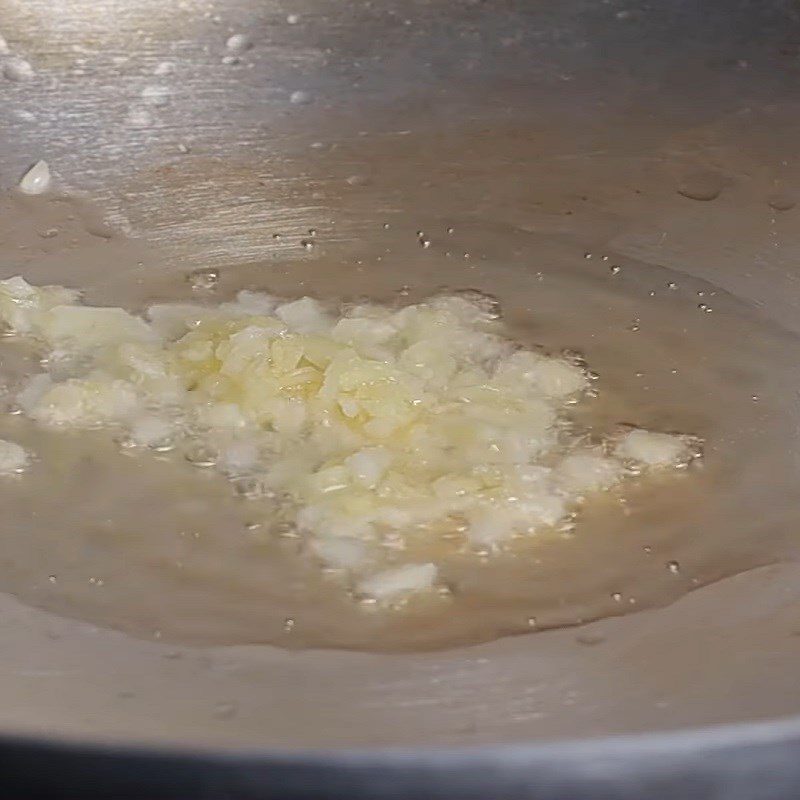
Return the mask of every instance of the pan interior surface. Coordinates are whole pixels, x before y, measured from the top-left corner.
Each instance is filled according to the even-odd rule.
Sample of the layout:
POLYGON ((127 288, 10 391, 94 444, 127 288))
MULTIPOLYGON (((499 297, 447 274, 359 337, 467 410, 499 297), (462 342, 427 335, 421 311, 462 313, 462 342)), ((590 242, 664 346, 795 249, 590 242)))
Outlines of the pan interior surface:
MULTIPOLYGON (((16 417, 3 420, 0 435, 54 456, 36 462, 31 478, 2 489, 4 506, 19 510, 1 524, 0 597, 6 652, 0 671, 4 730, 64 737, 240 746, 321 747, 519 742, 761 719, 800 711, 796 690, 800 577, 796 563, 797 395, 797 213, 792 54, 795 18, 789 4, 651 7, 570 2, 548 11, 522 2, 351 4, 348 21, 320 5, 153 3, 68 4, 56 20, 48 3, 11 1, 4 33, 17 68, 3 71, 10 120, 0 148, 3 183, 10 189, 28 165, 45 156, 65 194, 87 193, 100 210, 60 195, 3 198, 2 275, 85 288, 87 301, 140 310, 152 302, 187 297, 186 273, 205 266, 220 269, 219 299, 247 287, 293 296, 392 299, 410 285, 409 302, 442 290, 479 289, 498 297, 513 336, 551 350, 578 349, 599 376, 598 419, 699 434, 707 444, 702 467, 669 484, 634 489, 624 508, 612 498, 585 507, 574 536, 531 546, 530 558, 452 568, 472 592, 455 593, 447 612, 366 622, 329 586, 304 572, 291 543, 246 536, 252 510, 216 481, 168 459, 122 457, 108 437, 44 433, 16 417), (179 508, 168 501, 177 491, 197 500, 179 508), (247 45, 226 43, 247 30, 247 45), (35 73, 21 79, 20 57, 35 73)), ((4 338, 3 368, 23 375, 34 363, 4 338)))
MULTIPOLYGON (((684 472, 647 475, 584 504, 573 531, 544 533, 512 542, 502 551, 479 558, 467 549, 445 554, 441 572, 451 594, 394 610, 356 603, 341 581, 320 571, 302 538, 286 538, 271 501, 238 497, 223 478, 191 465, 181 452, 121 451, 113 432, 47 429, 22 416, 4 415, 0 435, 38 455, 30 470, 0 486, 5 509, 3 586, 27 604, 147 638, 193 645, 267 644, 377 651, 415 651, 488 641, 503 635, 583 623, 668 603, 702 584, 786 557, 798 522, 794 499, 798 464, 783 444, 796 428, 796 337, 763 320, 722 290, 677 273, 627 258, 584 252, 579 243, 466 220, 457 227, 427 218, 431 247, 421 248, 411 220, 396 218, 388 230, 382 226, 360 247, 360 258, 336 258, 337 246, 318 234, 314 240, 326 254, 298 263, 280 260, 221 268, 213 300, 226 300, 243 288, 292 297, 309 290, 321 298, 367 298, 389 303, 400 293, 406 303, 445 291, 493 289, 512 337, 524 345, 579 352, 596 374, 597 397, 575 407, 574 420, 609 432, 625 422, 655 430, 695 432, 705 443, 703 460, 684 472)), ((183 272, 152 265, 145 279, 138 267, 94 283, 82 281, 106 249, 88 247, 73 268, 60 259, 57 272, 41 274, 42 283, 59 281, 84 290, 88 301, 135 307, 146 300, 188 302, 197 298, 183 272)), ((36 369, 37 356, 24 338, 10 337, 2 341, 3 360, 24 374, 36 369)), ((7 217, 47 215, 52 201, 16 203, 7 203, 7 217)), ((137 246, 121 237, 113 243, 124 254, 137 246)), ((15 397, 15 380, 9 377, 9 397, 15 397)))

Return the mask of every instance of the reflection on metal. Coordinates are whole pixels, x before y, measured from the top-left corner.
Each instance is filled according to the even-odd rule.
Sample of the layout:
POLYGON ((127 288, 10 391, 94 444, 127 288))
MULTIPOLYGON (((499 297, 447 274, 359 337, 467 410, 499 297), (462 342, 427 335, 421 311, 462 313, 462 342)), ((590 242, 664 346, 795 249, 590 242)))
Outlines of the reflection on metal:
POLYGON ((176 249, 182 256, 220 261, 259 259, 276 251, 271 231, 294 232, 335 216, 338 237, 354 237, 372 225, 372 215, 407 205, 409 196, 432 208, 454 201, 454 213, 482 212, 486 196, 506 221, 515 224, 514 213, 504 214, 503 202, 516 203, 515 188, 526 173, 533 182, 543 158, 580 159, 605 151, 620 114, 646 138, 657 125, 693 124, 714 110, 720 113, 742 106, 773 70, 769 42, 786 27, 786 3, 743 4, 705 3, 701 11, 684 2, 657 9, 635 2, 578 0, 553 6, 516 0, 342 2, 315 0, 216 3, 200 0, 2 0, 2 30, 12 59, 27 59, 34 73, 28 80, 0 82, 5 121, 0 138, 0 177, 8 187, 28 164, 45 157, 69 186, 105 201, 111 219, 176 249), (247 48, 228 44, 246 36, 247 48))

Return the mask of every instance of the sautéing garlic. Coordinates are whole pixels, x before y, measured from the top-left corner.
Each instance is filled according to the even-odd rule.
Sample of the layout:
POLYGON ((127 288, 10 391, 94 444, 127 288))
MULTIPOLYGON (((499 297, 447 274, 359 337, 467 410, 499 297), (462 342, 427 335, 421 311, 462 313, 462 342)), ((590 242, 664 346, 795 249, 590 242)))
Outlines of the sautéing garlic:
POLYGON ((39 340, 50 372, 34 377, 16 398, 24 414, 44 425, 78 427, 110 426, 123 429, 131 446, 184 449, 191 462, 216 468, 236 483, 244 497, 279 495, 292 504, 292 524, 324 566, 349 572, 358 593, 381 603, 436 587, 437 564, 395 559, 410 538, 462 535, 466 547, 489 552, 515 536, 530 535, 567 522, 584 496, 616 486, 630 469, 683 467, 697 455, 691 437, 635 430, 612 434, 594 446, 570 424, 570 406, 588 400, 589 379, 585 368, 574 360, 521 348, 505 336, 493 302, 477 293, 437 297, 401 309, 365 304, 340 311, 307 297, 289 301, 256 292, 240 292, 235 301, 218 305, 166 304, 151 306, 144 319, 122 309, 82 306, 76 293, 62 287, 34 287, 19 277, 0 282, 0 320, 13 334, 39 340))

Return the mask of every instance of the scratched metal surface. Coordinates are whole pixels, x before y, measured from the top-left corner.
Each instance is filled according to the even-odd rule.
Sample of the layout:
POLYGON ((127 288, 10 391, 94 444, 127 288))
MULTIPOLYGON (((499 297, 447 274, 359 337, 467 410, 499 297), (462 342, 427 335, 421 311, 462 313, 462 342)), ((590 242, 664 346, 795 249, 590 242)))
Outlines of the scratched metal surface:
POLYGON ((0 141, 0 180, 9 187, 29 163, 44 156, 67 188, 82 191, 104 203, 110 218, 127 230, 170 248, 179 258, 217 262, 250 261, 270 256, 277 246, 270 233, 284 232, 282 256, 301 257, 289 244, 311 224, 327 226, 330 240, 355 239, 369 233, 387 212, 409 210, 493 215, 507 223, 564 230, 564 220, 553 221, 553 203, 570 201, 569 193, 545 184, 540 201, 521 210, 519 188, 562 159, 567 176, 580 175, 589 157, 619 146, 621 129, 633 131, 624 144, 630 153, 642 148, 658 129, 688 128, 748 106, 786 97, 796 71, 796 14, 790 2, 647 3, 640 0, 574 0, 562 3, 535 3, 522 0, 381 0, 377 1, 275 0, 0 0, 0 29, 8 44, 8 59, 25 57, 36 72, 29 80, 0 82, 4 110, 0 141), (231 52, 225 41, 236 32, 249 36, 245 52, 231 52))

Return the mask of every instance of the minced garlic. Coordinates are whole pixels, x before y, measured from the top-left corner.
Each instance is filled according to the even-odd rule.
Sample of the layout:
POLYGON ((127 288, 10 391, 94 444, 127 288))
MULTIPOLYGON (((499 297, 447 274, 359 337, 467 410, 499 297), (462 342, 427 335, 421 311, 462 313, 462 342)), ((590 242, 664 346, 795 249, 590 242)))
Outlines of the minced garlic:
POLYGON ((693 458, 690 438, 635 430, 593 447, 567 424, 569 407, 588 395, 589 375, 579 362, 520 347, 507 338, 493 306, 475 293, 439 297, 400 309, 365 304, 340 312, 308 297, 290 301, 255 292, 240 292, 235 301, 213 306, 162 304, 150 307, 144 319, 120 309, 83 306, 74 292, 62 287, 33 287, 18 277, 0 282, 0 321, 15 335, 36 338, 45 351, 48 372, 34 377, 16 398, 24 414, 45 425, 79 427, 113 426, 124 429, 132 446, 183 449, 191 462, 214 467, 234 481, 246 481, 246 496, 281 496, 292 504, 292 523, 321 563, 351 575, 356 592, 383 602, 436 586, 437 564, 398 559, 410 537, 462 534, 464 546, 489 552, 516 535, 530 535, 566 522, 584 496, 613 487, 629 468, 681 466, 693 458))

